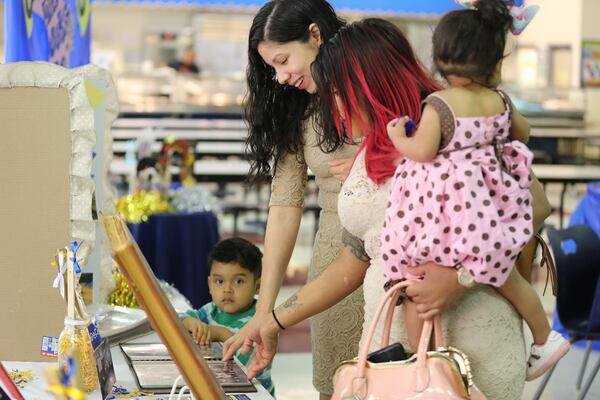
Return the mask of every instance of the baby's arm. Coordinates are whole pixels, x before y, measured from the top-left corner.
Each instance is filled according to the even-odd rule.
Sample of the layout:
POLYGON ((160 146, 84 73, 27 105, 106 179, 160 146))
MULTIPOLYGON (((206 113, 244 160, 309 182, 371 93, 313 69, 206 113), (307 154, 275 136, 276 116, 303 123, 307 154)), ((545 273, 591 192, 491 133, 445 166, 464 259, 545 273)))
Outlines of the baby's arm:
POLYGON ((408 119, 406 118, 400 120, 396 119, 389 122, 387 126, 388 134, 392 142, 401 155, 410 159, 420 162, 424 162, 432 160, 438 152, 441 139, 441 125, 439 115, 431 105, 427 104, 424 109, 419 126, 411 137, 406 137, 405 125, 408 119))

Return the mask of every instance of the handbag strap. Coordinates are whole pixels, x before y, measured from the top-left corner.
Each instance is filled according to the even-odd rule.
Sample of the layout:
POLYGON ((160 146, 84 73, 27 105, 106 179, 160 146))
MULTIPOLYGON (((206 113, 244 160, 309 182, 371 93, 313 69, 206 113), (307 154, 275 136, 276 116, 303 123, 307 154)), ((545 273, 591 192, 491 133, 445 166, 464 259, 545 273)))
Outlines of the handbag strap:
MULTIPOLYGON (((380 302, 369 328, 369 330, 360 350, 358 360, 358 372, 353 384, 357 381, 364 381, 367 362, 368 351, 371 343, 378 323, 386 304, 388 304, 388 309, 384 331, 388 343, 389 341, 389 333, 394 309, 396 305, 395 301, 390 301, 395 298, 397 301, 397 296, 402 288, 406 287, 415 283, 417 281, 406 280, 398 283, 388 290, 380 302)), ((429 346, 432 331, 435 324, 436 338, 436 345, 442 345, 439 315, 432 320, 424 321, 418 348, 417 361, 419 368, 417 380, 417 389, 426 387, 429 379, 429 373, 426 365, 427 353, 429 346)))
MULTIPOLYGON (((397 290, 396 290, 388 306, 384 327, 381 339, 381 348, 388 346, 389 342, 394 312, 396 308, 397 301, 401 293, 402 286, 397 290)), ((441 326, 441 322, 440 318, 435 318, 434 321, 435 345, 436 349, 441 347, 445 347, 445 341, 442 334, 441 326)), ((409 286, 413 284, 418 281, 405 281, 410 283, 404 287, 409 286)))
POLYGON ((389 345, 389 342, 391 330, 391 326, 395 309, 397 304, 398 299, 401 294, 401 290, 397 290, 392 297, 390 302, 388 306, 384 328, 381 339, 381 349, 389 345))

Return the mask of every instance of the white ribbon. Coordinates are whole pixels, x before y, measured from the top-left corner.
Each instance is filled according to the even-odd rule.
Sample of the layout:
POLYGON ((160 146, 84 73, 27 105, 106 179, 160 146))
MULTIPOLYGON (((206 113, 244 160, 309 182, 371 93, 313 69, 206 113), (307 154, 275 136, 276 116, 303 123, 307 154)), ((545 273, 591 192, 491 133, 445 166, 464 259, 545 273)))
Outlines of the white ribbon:
POLYGON ((58 272, 53 283, 53 288, 59 288, 60 293, 62 298, 65 299, 65 283, 64 274, 66 270, 67 265, 64 255, 62 251, 58 251, 57 255, 58 267, 58 272))

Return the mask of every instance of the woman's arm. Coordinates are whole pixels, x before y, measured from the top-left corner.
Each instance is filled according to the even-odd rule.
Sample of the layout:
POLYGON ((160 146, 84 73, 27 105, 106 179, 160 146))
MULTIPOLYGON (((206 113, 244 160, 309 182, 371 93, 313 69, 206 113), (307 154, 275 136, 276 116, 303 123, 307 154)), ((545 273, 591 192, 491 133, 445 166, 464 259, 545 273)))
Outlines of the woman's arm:
POLYGON ((259 315, 268 313, 272 310, 283 280, 284 275, 290 260, 296 240, 302 216, 302 208, 290 206, 271 206, 269 210, 267 224, 266 228, 264 254, 261 278, 261 285, 256 308, 259 315))
POLYGON ((289 154, 280 159, 272 181, 270 204, 266 229, 260 291, 256 308, 256 314, 245 326, 226 342, 225 349, 231 346, 236 350, 241 347, 247 334, 260 326, 261 317, 268 314, 272 310, 284 277, 296 240, 302 215, 307 177, 307 166, 301 157, 295 154, 289 154))
POLYGON ((264 252, 261 281, 261 286, 257 306, 257 315, 270 312, 274 304, 295 245, 302 215, 307 178, 307 165, 299 154, 287 154, 280 158, 272 180, 271 193, 264 245, 264 252))
MULTIPOLYGON (((285 329, 332 306, 361 286, 367 269, 370 264, 369 259, 365 252, 361 241, 344 231, 342 238, 342 247, 338 256, 318 277, 304 286, 294 295, 276 309, 274 314, 285 329)), ((260 322, 247 330, 240 341, 232 341, 235 337, 225 343, 223 360, 230 359, 243 342, 242 354, 247 354, 256 342, 256 348, 253 354, 253 360, 256 359, 254 372, 258 372, 268 365, 276 351, 276 339, 280 329, 272 315, 264 315, 259 318, 260 322)))
POLYGON ((342 239, 343 246, 337 258, 315 279, 303 287, 294 295, 275 309, 275 313, 280 323, 287 328, 323 311, 336 304, 362 285, 367 269, 370 264, 369 260, 362 249, 362 243, 354 237, 345 234, 342 239))
MULTIPOLYGON (((274 311, 276 318, 283 327, 289 327, 332 306, 360 287, 364 279, 369 262, 362 259, 356 258, 356 248, 345 244, 337 258, 315 279, 307 284, 274 311)), ((271 363, 277 350, 278 336, 280 328, 274 317, 265 317, 259 330, 247 339, 242 350, 245 354, 256 344, 251 360, 248 366, 248 375, 250 379, 257 375, 271 363)), ((356 329, 362 329, 359 325, 356 329)))

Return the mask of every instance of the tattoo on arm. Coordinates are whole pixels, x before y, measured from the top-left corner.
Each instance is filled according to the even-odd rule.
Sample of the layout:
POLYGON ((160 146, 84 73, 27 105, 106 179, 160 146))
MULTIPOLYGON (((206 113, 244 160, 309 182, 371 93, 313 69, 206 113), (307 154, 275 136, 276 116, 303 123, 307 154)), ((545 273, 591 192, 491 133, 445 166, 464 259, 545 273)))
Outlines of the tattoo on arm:
POLYGON ((342 235, 342 244, 350 249, 351 253, 358 259, 362 261, 369 262, 371 258, 367 254, 364 248, 364 242, 355 236, 351 234, 344 228, 342 235))
POLYGON ((298 300, 298 298, 297 294, 294 294, 294 295, 285 301, 281 306, 281 308, 285 309, 288 308, 293 310, 299 307, 300 305, 297 300, 298 300))

